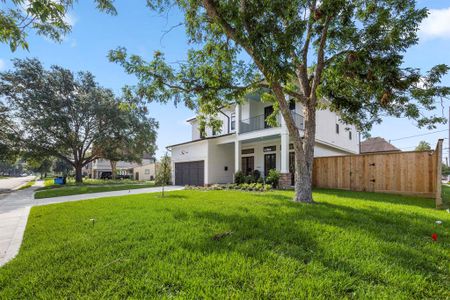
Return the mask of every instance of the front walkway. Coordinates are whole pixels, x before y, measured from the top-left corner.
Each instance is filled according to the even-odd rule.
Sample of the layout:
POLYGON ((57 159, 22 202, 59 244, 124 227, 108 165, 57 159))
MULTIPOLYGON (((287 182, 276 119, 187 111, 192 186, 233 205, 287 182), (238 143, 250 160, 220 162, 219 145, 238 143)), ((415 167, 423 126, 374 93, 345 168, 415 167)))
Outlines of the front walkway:
MULTIPOLYGON (((5 264, 16 256, 20 248, 27 222, 29 213, 32 206, 37 206, 50 204, 99 198, 158 192, 161 192, 161 187, 146 188, 86 194, 74 195, 50 198, 34 199, 34 194, 35 190, 43 185, 43 181, 38 181, 34 186, 27 189, 13 192, 12 193, 0 196, 0 266, 5 264)), ((167 186, 164 191, 170 191, 181 190, 185 187, 175 186, 167 186)))

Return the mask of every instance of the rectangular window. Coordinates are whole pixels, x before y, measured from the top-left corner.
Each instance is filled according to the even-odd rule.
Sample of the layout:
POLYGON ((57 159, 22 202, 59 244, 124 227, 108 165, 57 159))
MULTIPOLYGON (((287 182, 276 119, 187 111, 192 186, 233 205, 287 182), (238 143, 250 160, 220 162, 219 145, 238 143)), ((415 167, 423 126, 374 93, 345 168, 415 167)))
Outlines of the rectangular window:
POLYGON ((336 124, 336 134, 339 134, 339 124, 336 124))
POLYGON ((245 149, 241 150, 241 154, 253 154, 254 152, 254 148, 249 148, 251 149, 245 149))
POLYGON ((150 169, 145 169, 145 174, 150 174, 150 169))
POLYGON ((268 124, 266 120, 274 111, 274 110, 273 106, 268 106, 264 108, 264 128, 270 128, 272 127, 269 123, 268 124))
POLYGON ((241 160, 241 165, 242 171, 245 175, 249 175, 254 169, 254 157, 252 156, 248 156, 250 157, 242 157, 241 160))
POLYGON ((276 151, 276 146, 267 146, 269 147, 264 147, 263 150, 263 152, 271 152, 276 151))
POLYGON ((235 118, 235 113, 232 113, 230 119, 230 128, 232 131, 235 130, 236 121, 235 118))
POLYGON ((289 110, 294 111, 295 111, 296 105, 296 103, 294 99, 290 99, 289 102, 289 110))
POLYGON ((352 140, 352 133, 353 132, 349 131, 349 140, 352 140))

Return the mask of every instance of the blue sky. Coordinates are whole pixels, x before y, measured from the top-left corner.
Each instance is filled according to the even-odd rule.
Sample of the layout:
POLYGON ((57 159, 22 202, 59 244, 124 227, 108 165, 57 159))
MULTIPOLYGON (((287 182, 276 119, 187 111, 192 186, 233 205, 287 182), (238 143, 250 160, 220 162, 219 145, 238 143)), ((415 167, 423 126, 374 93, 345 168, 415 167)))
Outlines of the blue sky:
MULTIPOLYGON (((47 66, 54 64, 60 65, 76 71, 87 70, 93 73, 101 85, 112 89, 119 93, 123 85, 136 83, 135 78, 124 73, 121 67, 109 62, 106 56, 108 51, 119 46, 124 46, 131 52, 150 59, 154 50, 162 50, 170 62, 184 59, 188 45, 184 30, 180 27, 173 30, 162 38, 164 32, 182 21, 182 15, 174 9, 162 17, 149 10, 145 5, 145 1, 117 1, 118 16, 111 16, 98 12, 95 8, 93 2, 84 0, 75 5, 67 19, 74 25, 72 31, 61 44, 30 34, 30 52, 21 50, 11 53, 7 45, 0 44, 0 70, 11 68, 11 58, 37 57, 47 66)), ((443 63, 450 65, 450 0, 420 0, 417 5, 431 8, 431 15, 421 26, 419 44, 409 50, 405 56, 405 66, 417 67, 426 70, 436 64, 443 63)), ((175 108, 172 104, 162 105, 153 102, 149 107, 150 114, 160 122, 157 141, 159 149, 156 154, 159 158, 164 152, 167 145, 173 144, 189 140, 191 132, 185 120, 195 114, 182 106, 175 108)), ((438 138, 448 138, 448 131, 413 138, 397 140, 395 139, 431 132, 425 129, 420 130, 408 119, 386 118, 382 124, 375 126, 371 132, 372 136, 382 136, 403 150, 413 150, 420 140, 425 140, 434 145, 438 138)), ((449 99, 444 104, 443 112, 448 116, 449 99)), ((432 132, 448 129, 448 125, 442 125, 432 132)), ((450 77, 448 74, 443 83, 450 86, 450 77)), ((444 156, 449 152, 445 151, 444 156)))

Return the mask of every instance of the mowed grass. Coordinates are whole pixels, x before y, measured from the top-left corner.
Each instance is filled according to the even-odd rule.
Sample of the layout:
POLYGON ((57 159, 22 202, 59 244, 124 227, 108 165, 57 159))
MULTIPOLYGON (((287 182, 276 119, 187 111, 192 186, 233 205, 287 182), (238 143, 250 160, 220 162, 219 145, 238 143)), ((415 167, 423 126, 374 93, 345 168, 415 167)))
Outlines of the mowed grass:
POLYGON ((434 229, 435 220, 442 220, 447 229, 450 224, 450 213, 433 209, 433 200, 388 195, 327 190, 318 190, 314 194, 317 205, 298 204, 290 201, 294 192, 186 191, 169 192, 164 199, 158 194, 147 194, 73 202, 32 208, 20 253, 15 259, 0 269, 0 299, 63 298, 194 298, 289 299, 306 297, 328 299, 334 298, 445 299, 449 297, 449 230, 442 227, 434 229), (436 230, 439 234, 438 242, 433 242, 430 235, 436 230))
POLYGON ((62 185, 47 185, 35 192, 35 199, 47 198, 80 194, 94 193, 103 192, 123 190, 146 188, 153 187, 155 186, 154 182, 133 182, 127 181, 122 183, 89 183, 89 182, 79 185, 72 184, 62 185))

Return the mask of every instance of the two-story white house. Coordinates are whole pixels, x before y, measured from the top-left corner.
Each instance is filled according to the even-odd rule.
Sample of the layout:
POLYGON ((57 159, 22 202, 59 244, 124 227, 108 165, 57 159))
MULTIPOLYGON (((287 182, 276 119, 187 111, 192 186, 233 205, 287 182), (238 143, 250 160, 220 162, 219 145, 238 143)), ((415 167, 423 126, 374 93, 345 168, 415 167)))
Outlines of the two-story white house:
MULTIPOLYGON (((271 127, 264 119, 273 112, 273 108, 270 104, 261 102, 258 97, 247 97, 247 102, 230 108, 224 108, 218 117, 222 120, 222 127, 220 132, 214 132, 208 128, 203 134, 199 130, 199 125, 196 117, 188 120, 192 127, 192 137, 190 141, 168 146, 167 149, 171 151, 172 157, 172 176, 174 185, 208 185, 218 183, 232 183, 234 179, 234 174, 239 170, 247 174, 253 170, 259 170, 264 177, 270 169, 276 169, 281 173, 283 178, 289 176, 291 185, 294 180, 294 152, 284 120, 278 116, 279 127, 271 127)), ((359 134, 354 126, 342 123, 337 114, 328 110, 318 110, 316 117, 317 123, 316 134, 315 157, 332 156, 359 153, 359 134)), ((290 108, 301 135, 304 128, 303 109, 301 104, 292 102, 290 108)))

